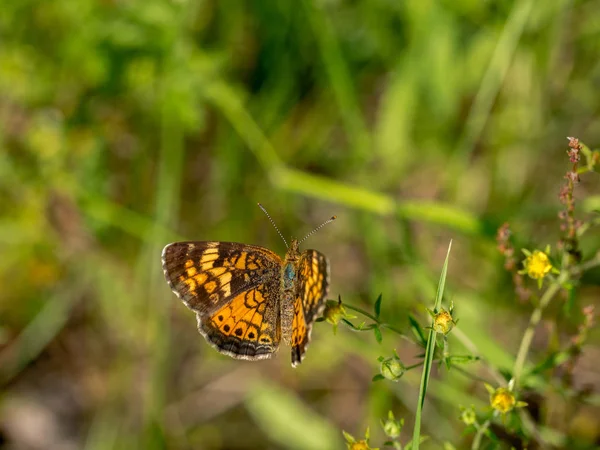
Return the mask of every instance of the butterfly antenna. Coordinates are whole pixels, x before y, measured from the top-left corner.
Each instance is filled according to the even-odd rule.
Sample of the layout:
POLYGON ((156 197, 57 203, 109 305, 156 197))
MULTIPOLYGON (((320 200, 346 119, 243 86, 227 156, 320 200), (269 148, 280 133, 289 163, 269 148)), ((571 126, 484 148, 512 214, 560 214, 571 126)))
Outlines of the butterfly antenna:
POLYGON ((289 248, 288 244, 286 240, 281 232, 278 228, 274 221, 264 207, 263 207, 259 202, 258 205, 260 208, 266 215, 270 221, 273 226, 276 230, 284 242, 286 246, 286 248, 289 248))
POLYGON ((299 244, 306 240, 306 239, 312 235, 317 231, 326 225, 336 220, 337 216, 332 216, 332 217, 323 223, 308 234, 301 240, 300 239, 299 244))

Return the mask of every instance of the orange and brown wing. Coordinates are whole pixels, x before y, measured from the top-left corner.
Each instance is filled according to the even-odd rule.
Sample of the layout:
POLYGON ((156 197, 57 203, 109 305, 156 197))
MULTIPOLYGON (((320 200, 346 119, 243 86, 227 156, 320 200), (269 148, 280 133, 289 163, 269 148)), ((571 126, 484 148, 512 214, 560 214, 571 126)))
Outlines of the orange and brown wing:
POLYGON ((325 306, 325 302, 329 287, 329 263, 325 255, 315 250, 308 250, 303 252, 298 262, 297 274, 298 278, 294 307, 294 314, 292 326, 292 336, 291 340, 292 348, 292 366, 299 364, 303 358, 310 340, 312 326, 315 320, 320 317, 325 306))
POLYGON ((256 286, 266 280, 279 275, 282 262, 280 257, 266 248, 238 243, 206 241, 208 242, 178 242, 167 245, 162 251, 162 265, 166 280, 175 294, 193 311, 209 314, 219 309, 231 301, 239 294, 256 286))
POLYGON ((166 245, 161 256, 166 280, 175 294, 191 309, 197 313, 199 332, 220 352, 239 358, 250 359, 266 358, 277 349, 279 341, 279 279, 282 262, 280 257, 266 248, 237 243, 219 242, 180 242, 166 245))
POLYGON ((252 360, 268 358, 277 351, 281 336, 279 307, 279 279, 274 278, 268 281, 239 294, 229 303, 210 315, 198 313, 198 329, 211 345, 220 352, 235 358, 252 360))

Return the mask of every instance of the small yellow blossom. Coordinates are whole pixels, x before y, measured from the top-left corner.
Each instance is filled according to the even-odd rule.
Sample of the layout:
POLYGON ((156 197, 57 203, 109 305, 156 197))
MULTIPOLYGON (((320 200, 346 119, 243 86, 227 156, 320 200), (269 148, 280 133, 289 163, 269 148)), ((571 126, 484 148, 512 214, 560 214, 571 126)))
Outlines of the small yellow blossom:
POLYGON ((526 258, 523 263, 524 267, 523 271, 530 277, 534 279, 541 279, 545 277, 553 268, 548 256, 546 253, 539 250, 534 250, 533 253, 526 252, 526 258))
POLYGON ((504 414, 510 411, 515 407, 516 403, 516 399, 513 393, 506 388, 497 388, 490 398, 490 403, 493 408, 499 411, 504 414))
POLYGON ((351 319, 356 317, 347 313, 343 305, 340 296, 338 302, 332 301, 331 300, 327 301, 324 313, 323 314, 324 319, 329 323, 333 325, 334 334, 336 333, 338 324, 341 319, 351 319))
POLYGON ((368 427, 365 434, 365 439, 357 441, 353 436, 346 432, 342 430, 342 432, 346 440, 347 450, 380 450, 377 448, 371 448, 368 443, 370 436, 370 431, 368 427))
POLYGON ((349 442, 348 446, 348 450, 369 450, 370 448, 365 440, 361 440, 350 444, 349 442))
POLYGON ((486 384, 486 388, 490 394, 490 404, 493 409, 503 414, 505 414, 511 411, 515 408, 520 408, 525 406, 528 404, 521 401, 517 401, 514 393, 510 389, 503 387, 494 388, 486 384))
POLYGON ((454 325, 454 321, 449 311, 445 311, 443 308, 439 313, 435 314, 433 324, 433 328, 437 333, 446 334, 450 332, 454 325))

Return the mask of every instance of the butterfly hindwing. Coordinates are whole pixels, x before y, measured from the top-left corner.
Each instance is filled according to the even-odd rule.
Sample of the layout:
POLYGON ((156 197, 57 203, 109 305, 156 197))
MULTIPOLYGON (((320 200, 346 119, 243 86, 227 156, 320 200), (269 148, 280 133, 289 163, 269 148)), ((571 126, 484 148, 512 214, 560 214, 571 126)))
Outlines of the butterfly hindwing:
POLYGON ((258 285, 249 290, 241 292, 227 304, 213 314, 197 313, 199 332, 220 352, 239 359, 262 359, 270 357, 277 350, 281 338, 280 327, 278 285, 278 280, 274 278, 269 281, 258 285))
POLYGON ((306 250, 301 255, 297 267, 298 278, 294 306, 294 316, 292 326, 292 365, 295 366, 301 362, 308 346, 313 323, 321 315, 324 308, 329 286, 329 264, 326 256, 315 250, 306 250))
POLYGON ((173 292, 191 309, 197 313, 198 329, 208 342, 220 352, 239 359, 261 359, 270 357, 277 349, 280 340, 279 317, 279 276, 282 262, 280 257, 266 248, 236 243, 209 242, 180 242, 167 245, 164 249, 162 259, 165 276, 173 292))

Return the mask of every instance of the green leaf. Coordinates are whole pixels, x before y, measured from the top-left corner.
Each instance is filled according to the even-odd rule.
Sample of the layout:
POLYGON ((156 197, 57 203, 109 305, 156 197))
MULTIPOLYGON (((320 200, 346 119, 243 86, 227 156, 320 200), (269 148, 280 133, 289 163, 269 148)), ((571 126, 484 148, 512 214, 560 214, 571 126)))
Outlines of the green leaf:
POLYGON ((372 379, 372 382, 375 382, 380 381, 385 379, 385 377, 384 376, 380 374, 376 374, 372 379))
POLYGON ((381 309, 382 298, 382 294, 380 294, 377 299, 374 305, 374 309, 375 317, 379 320, 381 309))
POLYGON ((353 323, 346 319, 342 318, 341 321, 341 322, 345 324, 352 329, 356 331, 360 331, 353 323))
MULTIPOLYGON (((436 335, 435 331, 431 329, 428 337, 425 356, 418 401, 415 417, 415 422, 412 441, 413 443, 412 450, 418 450, 421 439, 420 430, 422 414, 427 388, 430 376, 435 349, 436 335)), ((440 277, 435 302, 434 309, 439 310, 444 291, 448 265, 449 255, 451 250, 452 240, 450 242, 447 253, 440 277)))
POLYGON ((449 362, 453 364, 466 364, 472 362, 478 361, 481 359, 477 356, 467 355, 453 355, 448 358, 449 362))
POLYGON ((427 341, 420 325, 416 319, 411 315, 409 314, 408 318, 411 330, 417 339, 418 343, 423 347, 425 347, 427 342, 427 341))
POLYGON ((383 340, 382 334, 379 328, 378 327, 374 327, 373 329, 375 336, 376 340, 380 345, 382 342, 382 338, 383 340))

